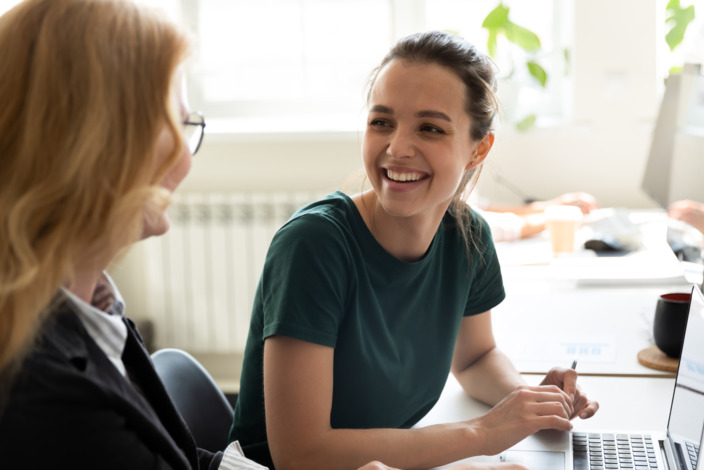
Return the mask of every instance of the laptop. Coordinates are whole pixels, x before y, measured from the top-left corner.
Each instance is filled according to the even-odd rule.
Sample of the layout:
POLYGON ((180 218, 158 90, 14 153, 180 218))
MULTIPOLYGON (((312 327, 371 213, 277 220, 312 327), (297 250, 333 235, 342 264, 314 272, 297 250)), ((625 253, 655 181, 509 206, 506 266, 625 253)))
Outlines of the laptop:
POLYGON ((704 416, 704 294, 695 286, 692 290, 692 296, 682 353, 676 377, 666 432, 580 432, 540 431, 500 455, 501 461, 521 463, 532 470, 586 470, 590 469, 607 470, 623 468, 634 470, 658 469, 665 470, 704 470, 703 458, 699 459, 699 451, 703 444, 704 416))

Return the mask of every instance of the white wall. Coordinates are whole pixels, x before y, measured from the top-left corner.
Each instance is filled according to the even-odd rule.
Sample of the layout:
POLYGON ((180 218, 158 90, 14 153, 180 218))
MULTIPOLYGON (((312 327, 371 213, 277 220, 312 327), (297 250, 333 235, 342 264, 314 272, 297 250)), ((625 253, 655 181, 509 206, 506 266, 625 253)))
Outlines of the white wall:
POLYGON ((361 169, 360 139, 355 132, 322 136, 306 135, 267 134, 256 136, 206 136, 201 149, 194 160, 192 171, 181 188, 185 191, 211 190, 218 191, 250 191, 307 190, 324 191, 337 189, 346 183, 347 179, 361 169))
MULTIPOLYGON (((549 198, 564 192, 579 190, 593 193, 604 206, 650 208, 656 205, 639 189, 662 90, 656 70, 656 43, 663 40, 664 30, 655 14, 655 0, 573 0, 575 12, 573 63, 573 119, 555 125, 538 127, 526 133, 519 133, 511 128, 499 127, 494 151, 487 163, 479 188, 483 195, 502 202, 513 202, 519 199, 494 180, 499 175, 533 197, 549 198)), ((348 179, 361 170, 360 131, 339 132, 262 132, 256 134, 212 132, 219 127, 211 124, 201 150, 195 159, 192 171, 180 191, 263 191, 302 190, 320 192, 345 187, 349 192, 361 187, 359 182, 348 184, 348 179)), ((112 271, 128 302, 128 314, 141 319, 148 316, 145 299, 149 294, 138 247, 112 271)), ((228 368, 229 374, 221 380, 237 380, 237 372, 228 368)), ((224 364, 237 363, 240 359, 224 358, 224 364)))
MULTIPOLYGON (((604 206, 653 207, 653 203, 639 188, 650 141, 650 136, 661 93, 656 72, 655 48, 664 34, 655 13, 655 0, 575 0, 573 89, 574 93, 574 119, 554 126, 536 128, 526 133, 519 133, 511 129, 499 129, 494 153, 489 159, 479 188, 484 195, 502 201, 513 201, 517 198, 496 183, 491 176, 498 174, 532 196, 545 199, 567 191, 581 190, 593 193, 604 206)), ((340 187, 351 174, 361 168, 359 134, 355 132, 289 134, 278 132, 252 135, 232 134, 208 135, 183 190, 248 190, 303 189, 326 190, 340 187)))

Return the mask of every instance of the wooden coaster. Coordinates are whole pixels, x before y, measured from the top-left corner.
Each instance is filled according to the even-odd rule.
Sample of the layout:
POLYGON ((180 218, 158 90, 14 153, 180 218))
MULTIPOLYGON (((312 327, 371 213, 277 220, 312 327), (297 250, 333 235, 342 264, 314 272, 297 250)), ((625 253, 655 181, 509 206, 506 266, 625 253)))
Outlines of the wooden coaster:
POLYGON ((637 357, 639 363, 646 367, 657 370, 676 373, 677 371, 679 360, 668 356, 659 349, 655 344, 638 352, 637 357))

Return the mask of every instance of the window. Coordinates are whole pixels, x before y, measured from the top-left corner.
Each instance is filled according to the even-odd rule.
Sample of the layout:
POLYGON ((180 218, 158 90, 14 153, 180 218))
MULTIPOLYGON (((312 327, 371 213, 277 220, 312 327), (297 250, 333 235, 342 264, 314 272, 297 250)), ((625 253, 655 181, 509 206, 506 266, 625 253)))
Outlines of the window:
MULTIPOLYGON (((541 120, 563 119, 570 114, 571 95, 570 91, 569 68, 570 47, 573 42, 570 32, 569 2, 564 0, 546 0, 516 1, 504 0, 503 4, 510 9, 508 17, 511 21, 536 33, 540 39, 542 49, 534 54, 530 54, 499 35, 494 61, 499 69, 499 95, 506 118, 515 122, 530 114, 538 113, 541 120), (544 88, 529 73, 526 63, 529 59, 537 61, 546 71, 548 77, 544 88)), ((426 0, 426 28, 456 31, 483 52, 488 53, 487 44, 488 32, 482 26, 483 20, 498 4, 498 0, 426 0)))
MULTIPOLYGON (((174 19, 185 24, 194 34, 195 44, 189 67, 189 100, 209 118, 209 133, 228 132, 275 132, 281 130, 357 130, 363 115, 364 89, 369 73, 397 39, 409 33, 432 29, 456 31, 485 52, 487 32, 481 26, 484 17, 498 4, 498 0, 257 0, 136 0, 142 3, 162 8, 174 19)), ((543 48, 535 58, 548 72, 548 82, 544 89, 529 75, 525 67, 513 67, 514 63, 525 63, 526 53, 500 38, 496 61, 502 76, 512 75, 512 83, 501 83, 500 96, 505 110, 510 110, 517 116, 537 112, 542 119, 568 116, 572 93, 569 80, 568 55, 570 45, 568 0, 503 0, 510 10, 511 20, 538 33, 543 48)), ((0 8, 12 6, 18 0, 0 0, 0 8)))
POLYGON ((211 121, 221 118, 237 119, 241 125, 258 121, 265 126, 276 126, 276 120, 285 120, 290 124, 298 120, 314 120, 318 123, 298 123, 303 126, 325 127, 343 116, 353 120, 344 124, 355 126, 363 104, 363 88, 371 69, 384 55, 393 41, 391 30, 391 1, 369 0, 239 0, 184 0, 196 20, 191 25, 197 33, 196 51, 191 63, 190 88, 191 101, 200 105, 211 121))
MULTIPOLYGON (((486 52, 486 31, 481 28, 482 19, 498 4, 496 0, 265 0, 257 2, 241 0, 183 0, 195 20, 191 25, 199 38, 191 72, 190 91, 191 99, 202 106, 209 118, 229 119, 236 131, 259 126, 276 128, 279 120, 289 127, 300 119, 314 119, 313 123, 297 123, 302 127, 324 128, 337 125, 348 130, 355 129, 363 104, 363 88, 371 68, 376 65, 396 39, 408 33, 430 29, 455 30, 486 52)), ((538 33, 544 46, 537 59, 549 73, 547 88, 543 89, 523 68, 510 66, 517 58, 525 63, 526 53, 516 47, 500 44, 497 63, 506 76, 511 73, 512 83, 501 85, 503 106, 517 115, 535 112, 539 107, 541 118, 566 116, 569 106, 565 46, 570 40, 555 20, 556 15, 566 16, 556 0, 535 0, 530 2, 510 2, 512 20, 538 33)))
POLYGON ((0 0, 0 14, 4 13, 10 9, 20 1, 21 0, 0 0))

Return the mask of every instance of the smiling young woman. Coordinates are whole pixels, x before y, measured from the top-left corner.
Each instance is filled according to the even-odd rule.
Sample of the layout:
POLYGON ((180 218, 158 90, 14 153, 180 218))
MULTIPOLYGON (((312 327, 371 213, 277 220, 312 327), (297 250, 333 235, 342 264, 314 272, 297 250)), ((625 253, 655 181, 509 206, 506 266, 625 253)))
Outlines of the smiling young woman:
POLYGON ((539 387, 528 387, 493 341, 490 310, 505 298, 498 261, 489 231, 480 217, 469 209, 462 197, 493 145, 492 123, 497 110, 493 64, 462 39, 442 32, 428 32, 401 39, 371 75, 368 97, 368 119, 363 145, 363 163, 372 188, 350 197, 340 192, 302 208, 274 235, 255 298, 231 440, 239 439, 249 457, 276 469, 350 469, 375 459, 398 468, 430 468, 475 455, 497 453, 542 428, 569 429, 574 415, 592 416, 597 407, 576 387, 577 372, 554 368, 539 387), (476 420, 409 430, 437 401, 451 370, 469 395, 497 407, 476 420))
POLYGON ((370 112, 363 142, 363 157, 365 169, 374 190, 352 197, 366 223, 381 245, 398 258, 409 261, 418 260, 424 255, 443 217, 461 185, 468 183, 464 176, 478 166, 486 158, 493 142, 493 134, 489 133, 477 143, 470 138, 471 121, 463 106, 467 99, 465 86, 458 76, 449 69, 433 63, 417 63, 394 59, 378 73, 369 97, 370 112))

